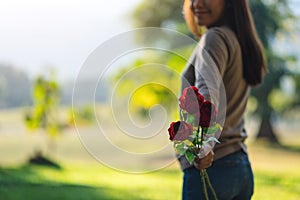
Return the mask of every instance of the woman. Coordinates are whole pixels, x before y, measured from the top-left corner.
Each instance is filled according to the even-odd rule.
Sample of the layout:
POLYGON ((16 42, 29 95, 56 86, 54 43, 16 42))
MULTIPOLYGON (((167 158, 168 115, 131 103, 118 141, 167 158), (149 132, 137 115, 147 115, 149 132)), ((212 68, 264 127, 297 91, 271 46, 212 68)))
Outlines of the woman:
MULTIPOLYGON (((207 84, 207 78, 204 74, 211 69, 206 59, 209 57, 213 60, 224 85, 225 91, 226 106, 225 110, 226 116, 222 132, 219 139, 220 143, 203 153, 202 158, 196 159, 192 166, 187 162, 184 156, 179 158, 180 165, 184 172, 184 178, 182 196, 183 200, 198 199, 204 199, 201 182, 200 169, 206 169, 218 197, 218 199, 231 200, 231 199, 242 200, 250 199, 253 193, 254 184, 252 170, 248 159, 246 147, 244 143, 247 136, 244 126, 244 122, 243 118, 249 93, 250 87, 258 85, 262 82, 266 69, 266 65, 264 61, 263 49, 256 32, 249 7, 246 0, 185 0, 184 7, 184 14, 187 25, 194 35, 201 38, 183 73, 182 86, 183 88, 189 85, 195 85, 206 98, 212 98, 206 92, 209 87, 207 84), (202 36, 200 30, 206 27, 206 32, 202 36), (205 51, 208 56, 198 56, 205 51)), ((209 190, 210 199, 213 199, 209 190)))

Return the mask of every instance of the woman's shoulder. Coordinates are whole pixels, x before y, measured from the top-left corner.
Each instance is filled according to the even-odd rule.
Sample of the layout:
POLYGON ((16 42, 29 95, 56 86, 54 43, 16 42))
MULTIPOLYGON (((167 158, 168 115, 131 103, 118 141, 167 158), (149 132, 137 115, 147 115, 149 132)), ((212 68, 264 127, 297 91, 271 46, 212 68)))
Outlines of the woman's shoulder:
POLYGON ((202 36, 200 40, 198 45, 198 49, 199 55, 204 56, 208 56, 213 59, 213 60, 218 67, 222 75, 225 71, 227 67, 226 66, 232 65, 230 64, 236 61, 234 60, 240 58, 240 56, 231 56, 240 54, 240 49, 239 44, 235 35, 233 31, 226 27, 215 27, 208 29, 202 36))
POLYGON ((224 34, 235 35, 232 29, 226 26, 218 26, 210 28, 205 32, 209 34, 210 33, 215 33, 224 34))
POLYGON ((225 48, 230 51, 235 49, 239 44, 235 34, 231 29, 225 26, 220 26, 222 27, 215 27, 209 28, 201 38, 199 42, 201 47, 208 48, 225 48))
POLYGON ((238 43, 238 39, 237 39, 236 35, 232 29, 226 26, 223 26, 219 27, 214 27, 209 29, 208 28, 207 35, 210 35, 210 37, 220 37, 226 42, 234 44, 234 43, 236 44, 238 43))
POLYGON ((229 27, 225 26, 221 26, 219 27, 213 27, 208 29, 203 36, 217 37, 232 38, 236 38, 236 36, 234 32, 229 27))

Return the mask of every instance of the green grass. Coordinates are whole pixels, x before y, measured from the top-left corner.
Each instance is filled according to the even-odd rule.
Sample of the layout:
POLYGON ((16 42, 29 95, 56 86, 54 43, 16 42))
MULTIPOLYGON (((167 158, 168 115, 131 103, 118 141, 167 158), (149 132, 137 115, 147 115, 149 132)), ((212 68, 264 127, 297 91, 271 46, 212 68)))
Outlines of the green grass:
POLYGON ((253 199, 258 200, 262 199, 271 200, 275 199, 288 200, 296 200, 300 199, 300 158, 299 160, 300 153, 299 149, 295 147, 293 148, 282 148, 277 146, 269 145, 262 143, 254 143, 249 146, 250 154, 250 159, 251 159, 254 171, 255 183, 255 190, 254 194, 253 199))
MULTIPOLYGON (((18 200, 23 199, 38 200, 42 199, 49 200, 58 199, 62 200, 117 199, 126 199, 141 200, 145 199, 154 200, 179 200, 181 194, 182 174, 177 163, 160 170, 151 173, 135 174, 120 172, 109 168, 96 161, 83 147, 74 129, 66 130, 65 134, 57 138, 56 148, 54 152, 47 152, 47 138, 39 133, 28 133, 21 121, 22 116, 18 110, 14 113, 10 112, 0 112, 0 200, 18 200), (61 170, 47 167, 33 166, 26 165, 26 159, 32 155, 36 148, 41 149, 62 166, 61 170)), ((285 148, 254 142, 250 136, 249 153, 255 176, 255 189, 253 200, 300 200, 300 158, 299 137, 297 132, 286 131, 288 135, 284 139, 285 144, 293 144, 293 147, 285 148)), ((87 135, 91 135, 91 141, 97 141, 93 134, 96 130, 92 127, 85 130, 87 135)), ((124 143, 124 148, 137 147, 129 143, 124 143)), ((153 146, 148 146, 150 150, 153 146)), ((116 140, 117 143, 122 140, 116 140)))
POLYGON ((180 181, 181 177, 181 173, 177 170, 173 169, 163 170, 158 172, 139 175, 129 174, 119 172, 100 166, 83 166, 78 164, 75 166, 66 166, 61 170, 53 169, 45 167, 30 166, 15 168, 6 168, 0 170, 0 193, 2 198, 7 200, 22 199, 25 197, 32 200, 37 199, 179 199, 181 185, 180 181))
MULTIPOLYGON (((98 163, 88 162, 85 164, 80 162, 68 163, 62 163, 63 168, 61 170, 47 167, 34 166, 10 167, 0 168, 0 199, 10 200, 29 199, 35 200, 42 199, 68 199, 151 199, 155 200, 166 199, 180 199, 182 179, 182 174, 177 164, 175 164, 164 169, 154 172, 142 174, 133 174, 116 171, 108 168, 98 163)), ((286 200, 300 199, 300 188, 299 153, 270 147, 267 148, 261 145, 254 147, 251 145, 250 150, 255 176, 255 192, 253 198, 255 200, 270 200, 277 199, 286 200), (282 163, 278 163, 281 159, 282 163), (273 156, 268 155, 273 154, 273 156)))
POLYGON ((286 175, 283 173, 278 174, 278 173, 271 172, 265 171, 261 171, 257 170, 256 172, 255 170, 255 192, 253 198, 258 200, 261 199, 268 199, 273 200, 271 199, 290 200, 296 200, 300 199, 300 177, 298 174, 297 176, 293 175, 286 175))

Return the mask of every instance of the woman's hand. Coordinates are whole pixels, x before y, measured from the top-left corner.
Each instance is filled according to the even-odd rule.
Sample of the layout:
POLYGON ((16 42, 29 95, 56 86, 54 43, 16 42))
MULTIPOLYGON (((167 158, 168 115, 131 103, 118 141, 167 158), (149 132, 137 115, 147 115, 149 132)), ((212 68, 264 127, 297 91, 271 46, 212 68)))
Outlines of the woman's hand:
POLYGON ((213 161, 214 153, 213 151, 210 151, 208 155, 200 159, 201 158, 196 157, 194 160, 194 165, 197 169, 202 170, 207 168, 211 166, 213 161))

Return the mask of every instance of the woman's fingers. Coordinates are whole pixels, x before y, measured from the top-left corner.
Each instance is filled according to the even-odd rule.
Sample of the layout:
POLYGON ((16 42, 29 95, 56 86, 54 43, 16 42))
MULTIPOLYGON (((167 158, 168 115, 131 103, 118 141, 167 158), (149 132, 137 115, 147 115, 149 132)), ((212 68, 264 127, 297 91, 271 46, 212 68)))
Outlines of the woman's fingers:
POLYGON ((209 154, 201 159, 197 157, 198 158, 195 158, 194 162, 194 166, 198 169, 203 170, 201 169, 205 169, 211 166, 213 161, 214 154, 212 150, 209 154))

